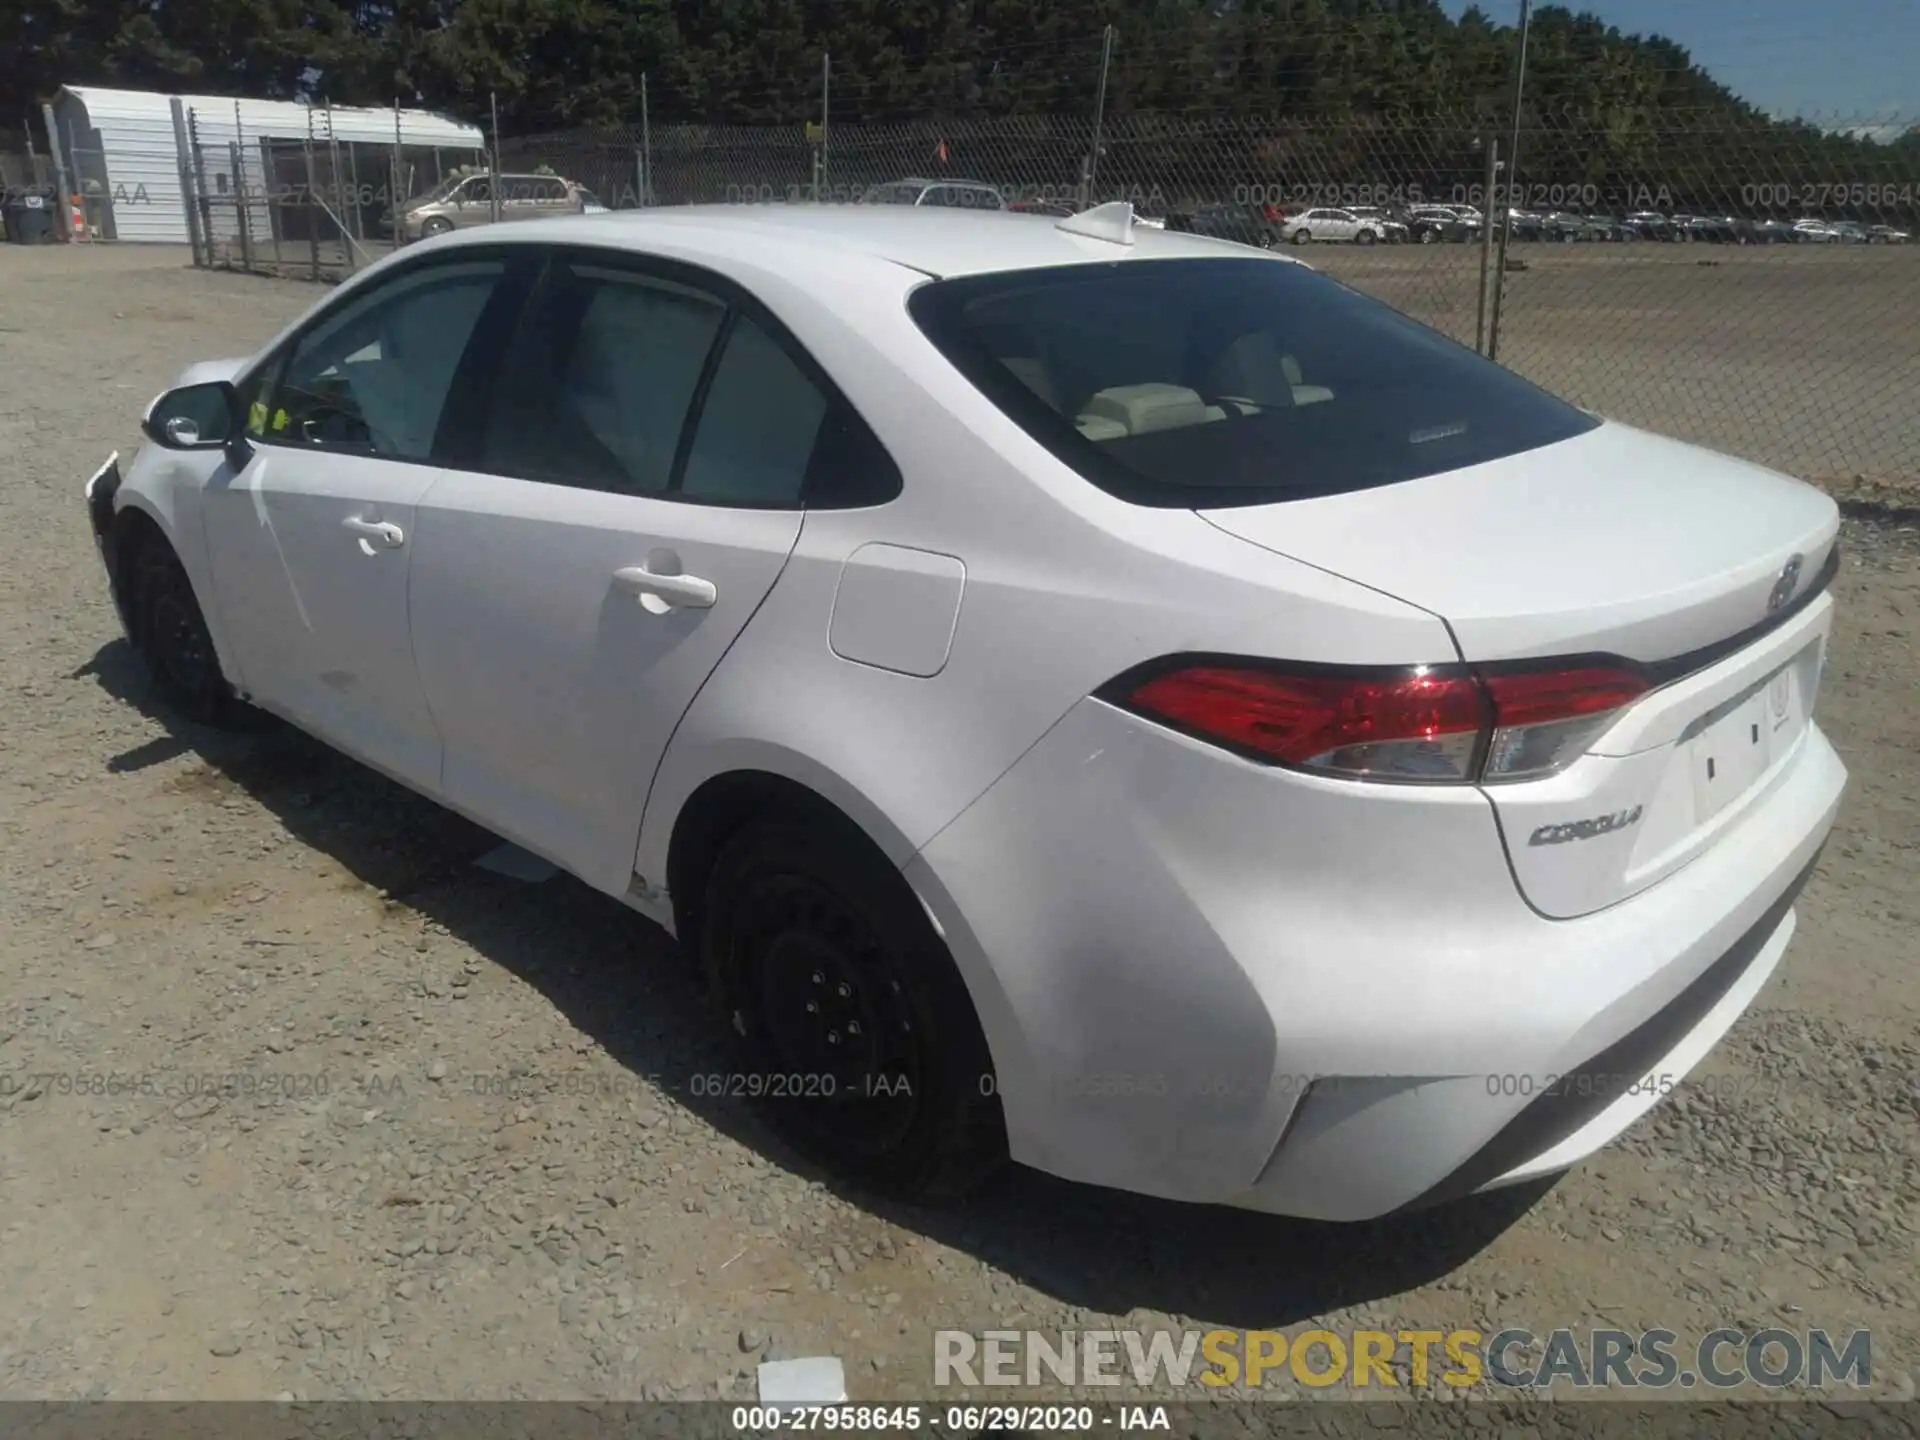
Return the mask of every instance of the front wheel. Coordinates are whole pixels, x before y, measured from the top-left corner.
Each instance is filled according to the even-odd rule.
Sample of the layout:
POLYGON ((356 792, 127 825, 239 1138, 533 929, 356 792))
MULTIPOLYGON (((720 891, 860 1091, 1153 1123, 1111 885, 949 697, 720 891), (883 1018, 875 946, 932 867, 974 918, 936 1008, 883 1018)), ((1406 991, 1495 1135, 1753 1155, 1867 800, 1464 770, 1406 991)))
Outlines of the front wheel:
POLYGON ((1312 237, 1309 231, 1302 229, 1294 232, 1291 238, 1293 245, 1304 245, 1310 243, 1312 237))
POLYGON ((1376 243, 1377 236, 1372 230, 1360 230, 1355 237, 1356 243, 1363 246, 1370 246, 1376 243))
POLYGON ((741 1090, 795 1148, 863 1184, 908 1199, 935 1201, 963 1196, 988 1176, 1005 1156, 1006 1141, 990 1058, 965 985, 919 902, 896 871, 849 822, 832 818, 778 816, 748 824, 723 847, 706 886, 699 945, 711 990, 742 1051, 741 1090))
POLYGON ((423 238, 430 238, 448 233, 453 229, 452 222, 444 217, 432 217, 423 223, 422 232, 423 238))
POLYGON ((1434 230, 1428 229, 1420 231, 1419 238, 1419 243, 1426 245, 1436 243, 1438 236, 1434 230))
POLYGON ((157 687, 168 705, 192 721, 223 728, 252 729, 262 717, 238 700, 222 670, 202 612, 186 572, 167 543, 156 536, 146 539, 129 559, 131 611, 130 634, 157 687))

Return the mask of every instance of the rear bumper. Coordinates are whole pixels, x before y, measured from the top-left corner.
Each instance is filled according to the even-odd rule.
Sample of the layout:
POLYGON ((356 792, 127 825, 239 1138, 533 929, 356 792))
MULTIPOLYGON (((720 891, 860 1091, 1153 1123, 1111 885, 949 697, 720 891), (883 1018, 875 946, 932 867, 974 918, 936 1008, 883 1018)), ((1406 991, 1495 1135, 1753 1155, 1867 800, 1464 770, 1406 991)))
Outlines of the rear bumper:
POLYGON ((1738 941, 1652 1017, 1567 1073, 1539 1077, 1531 1100, 1457 1170, 1404 1208, 1419 1208, 1554 1173, 1601 1148, 1659 1102, 1729 1030, 1777 968, 1796 926, 1793 905, 1814 870, 1817 854, 1738 941))
POLYGON ((1790 937, 1792 897, 1832 823, 1846 772, 1816 728, 1759 809, 1707 853, 1635 898, 1576 920, 1545 920, 1518 896, 1486 797, 1468 788, 1365 787, 1250 765, 1095 701, 1083 702, 905 868, 964 972, 991 1045, 1014 1158, 1068 1178, 1174 1198, 1331 1219, 1360 1219, 1561 1168, 1608 1141, 1702 1057, 1762 987, 1790 937))

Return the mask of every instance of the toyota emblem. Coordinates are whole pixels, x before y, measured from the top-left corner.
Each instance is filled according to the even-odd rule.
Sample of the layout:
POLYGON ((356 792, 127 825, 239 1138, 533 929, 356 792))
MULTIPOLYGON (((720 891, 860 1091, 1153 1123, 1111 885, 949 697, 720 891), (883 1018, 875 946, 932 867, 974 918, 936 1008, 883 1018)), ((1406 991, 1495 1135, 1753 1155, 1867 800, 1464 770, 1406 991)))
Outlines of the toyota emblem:
POLYGON ((1767 610, 1769 614, 1776 612, 1786 605, 1793 597, 1803 565, 1804 556, 1796 553, 1787 561, 1769 594, 1767 601, 1767 610))

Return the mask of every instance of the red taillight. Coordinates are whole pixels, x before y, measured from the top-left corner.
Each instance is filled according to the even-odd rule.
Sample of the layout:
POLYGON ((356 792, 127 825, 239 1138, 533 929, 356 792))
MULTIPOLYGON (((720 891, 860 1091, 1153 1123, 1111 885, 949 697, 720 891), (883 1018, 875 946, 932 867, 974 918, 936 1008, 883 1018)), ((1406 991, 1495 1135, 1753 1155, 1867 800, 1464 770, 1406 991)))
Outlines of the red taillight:
POLYGON ((1614 714, 1646 692, 1650 685, 1637 671, 1618 666, 1597 665, 1562 668, 1490 669, 1482 675, 1495 709, 1495 728, 1488 747, 1482 778, 1490 782, 1536 778, 1559 770, 1585 752, 1589 743, 1610 724, 1614 714))
POLYGON ((1415 670, 1393 675, 1325 673, 1207 664, 1166 671, 1128 690, 1127 701, 1133 708, 1195 734, 1265 758, 1300 767, 1383 778, 1466 780, 1472 778, 1472 758, 1486 724, 1483 696, 1473 679, 1463 671, 1415 670))
POLYGON ((1279 206, 1272 203, 1268 203, 1263 206, 1264 218, 1270 223, 1278 223, 1283 217, 1283 213, 1279 206))
POLYGON ((1255 757, 1303 769, 1361 778, 1437 782, 1534 778, 1565 766, 1624 707, 1649 687, 1632 669, 1606 666, 1472 670, 1460 666, 1416 667, 1396 672, 1280 667, 1262 664, 1210 661, 1158 669, 1142 678, 1124 677, 1104 694, 1119 704, 1184 731, 1255 757))
POLYGON ((1614 710, 1636 699, 1649 688, 1645 679, 1636 672, 1616 667, 1599 666, 1583 668, 1503 671, 1495 669, 1484 672, 1483 678, 1496 710, 1498 725, 1519 726, 1564 720, 1614 710))

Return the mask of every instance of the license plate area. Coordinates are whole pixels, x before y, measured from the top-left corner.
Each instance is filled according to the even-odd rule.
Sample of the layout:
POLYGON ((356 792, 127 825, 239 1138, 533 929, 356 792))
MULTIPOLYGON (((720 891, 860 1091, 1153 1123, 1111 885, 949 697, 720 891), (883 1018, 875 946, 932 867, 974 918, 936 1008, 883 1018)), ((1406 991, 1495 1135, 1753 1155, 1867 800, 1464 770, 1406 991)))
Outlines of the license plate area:
POLYGON ((1680 746, 1691 773, 1696 825, 1711 820, 1748 791, 1791 749, 1806 727, 1818 670, 1817 644, 1690 724, 1680 746))

